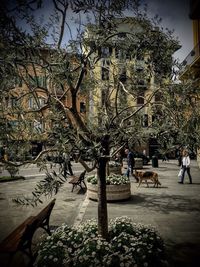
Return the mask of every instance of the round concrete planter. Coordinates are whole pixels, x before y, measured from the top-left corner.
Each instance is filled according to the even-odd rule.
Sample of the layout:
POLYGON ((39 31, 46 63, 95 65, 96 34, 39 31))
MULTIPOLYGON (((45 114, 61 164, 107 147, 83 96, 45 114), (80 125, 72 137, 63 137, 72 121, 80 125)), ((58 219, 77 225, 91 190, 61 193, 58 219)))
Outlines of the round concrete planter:
MULTIPOLYGON (((107 201, 117 201, 124 200, 130 198, 131 194, 131 186, 129 182, 128 184, 116 185, 107 185, 106 188, 107 197, 107 201)), ((94 200, 98 200, 98 186, 95 184, 87 183, 87 197, 90 199, 94 200)))

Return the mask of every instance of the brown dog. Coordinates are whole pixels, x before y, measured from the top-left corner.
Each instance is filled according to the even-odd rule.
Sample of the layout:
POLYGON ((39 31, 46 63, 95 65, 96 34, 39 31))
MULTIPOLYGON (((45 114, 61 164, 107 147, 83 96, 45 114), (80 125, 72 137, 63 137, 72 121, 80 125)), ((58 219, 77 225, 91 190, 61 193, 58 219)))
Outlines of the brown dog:
POLYGON ((161 184, 158 179, 158 174, 156 172, 150 171, 144 171, 146 172, 140 171, 135 171, 135 175, 139 180, 138 188, 141 185, 142 181, 145 181, 147 185, 148 188, 149 186, 149 185, 147 181, 147 180, 151 180, 154 184, 154 188, 156 185, 158 188, 158 185, 162 185, 161 184))

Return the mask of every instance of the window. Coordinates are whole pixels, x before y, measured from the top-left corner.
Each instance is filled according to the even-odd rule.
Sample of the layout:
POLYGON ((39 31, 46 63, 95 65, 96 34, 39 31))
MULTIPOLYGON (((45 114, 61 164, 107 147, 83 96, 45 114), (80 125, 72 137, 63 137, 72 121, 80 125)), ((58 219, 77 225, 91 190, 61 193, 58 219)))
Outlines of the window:
POLYGON ((101 47, 100 53, 101 55, 101 57, 110 57, 112 53, 112 48, 110 47, 101 47))
POLYGON ((148 114, 144 114, 143 119, 143 127, 148 127, 148 114))
POLYGON ((11 96, 10 98, 6 98, 7 106, 7 107, 12 108, 13 108, 17 106, 17 97, 11 96))
POLYGON ((34 130, 37 132, 43 132, 44 130, 44 122, 35 120, 33 126, 34 124, 34 130))
POLYGON ((86 106, 84 102, 80 102, 80 113, 85 113, 86 111, 86 106))
POLYGON ((109 49, 106 47, 102 47, 101 49, 101 53, 102 57, 108 57, 109 55, 109 49))
POLYGON ((46 99, 43 97, 39 97, 38 101, 39 99, 39 103, 40 107, 43 107, 46 103, 46 99))
POLYGON ((124 69, 120 71, 119 80, 122 82, 126 82, 127 79, 126 70, 124 69))
POLYGON ((46 103, 46 99, 43 97, 38 97, 38 102, 35 101, 37 100, 33 99, 35 98, 31 96, 28 100, 28 108, 31 109, 39 108, 43 107, 46 103), (37 102, 38 104, 36 104, 37 102), (39 106, 37 105, 39 104, 39 106))
POLYGON ((46 87, 47 85, 47 80, 45 76, 31 76, 29 77, 28 78, 29 84, 34 87, 38 87, 36 86, 42 87, 46 87))
POLYGON ((137 104, 139 105, 143 105, 144 103, 144 93, 140 93, 137 98, 137 104))
POLYGON ((127 50, 120 49, 116 47, 115 50, 115 57, 120 60, 126 60, 124 59, 130 60, 131 59, 131 55, 130 51, 125 51, 127 50))
POLYGON ((34 106, 34 101, 33 97, 30 97, 28 100, 28 108, 32 109, 34 106))
POLYGON ((101 76, 102 80, 105 80, 103 81, 108 80, 109 80, 109 69, 104 67, 102 67, 102 78, 101 76))
POLYGON ((102 106, 104 106, 106 102, 106 94, 105 90, 102 90, 102 106))

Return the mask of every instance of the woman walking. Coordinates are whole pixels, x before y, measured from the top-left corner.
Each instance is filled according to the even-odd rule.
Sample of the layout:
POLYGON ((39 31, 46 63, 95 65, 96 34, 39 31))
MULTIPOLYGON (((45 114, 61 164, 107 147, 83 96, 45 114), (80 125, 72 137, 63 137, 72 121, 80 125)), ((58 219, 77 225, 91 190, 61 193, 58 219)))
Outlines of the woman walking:
POLYGON ((183 151, 182 164, 183 173, 182 171, 181 181, 179 183, 183 184, 184 182, 184 178, 186 170, 190 181, 190 184, 192 184, 192 178, 190 172, 190 159, 189 155, 187 151, 183 151))

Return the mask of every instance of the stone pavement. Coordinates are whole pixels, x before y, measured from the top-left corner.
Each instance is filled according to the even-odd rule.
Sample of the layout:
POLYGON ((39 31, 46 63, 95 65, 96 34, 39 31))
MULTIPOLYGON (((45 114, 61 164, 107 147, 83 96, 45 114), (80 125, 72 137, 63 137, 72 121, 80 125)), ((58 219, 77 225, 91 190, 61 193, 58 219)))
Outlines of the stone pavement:
MULTIPOLYGON (((159 173, 159 179, 162 184, 161 188, 153 188, 151 184, 148 189, 144 183, 138 189, 134 179, 135 178, 131 178, 131 197, 129 200, 115 203, 108 203, 108 218, 112 218, 125 215, 132 218, 134 222, 138 222, 155 226, 165 241, 169 258, 169 267, 200 267, 200 259, 199 255, 200 249, 200 171, 197 166, 196 161, 192 160, 191 167, 191 172, 193 180, 193 184, 189 184, 188 176, 186 175, 184 184, 178 184, 177 174, 179 169, 176 159, 165 162, 159 161, 159 168, 154 168, 150 165, 144 166, 144 170, 153 170, 159 173)), ((12 198, 17 196, 30 194, 33 187, 39 179, 38 174, 34 179, 29 177, 24 181, 9 182, 0 184, 0 241, 19 224, 29 216, 37 213, 51 201, 47 198, 42 205, 35 207, 18 207, 12 202, 12 198)), ((56 203, 51 216, 50 225, 54 226, 58 226, 64 223, 71 225, 76 225, 90 218, 97 218, 97 202, 88 200, 86 194, 77 188, 72 194, 70 185, 67 181, 56 196, 56 203)), ((36 234, 36 243, 38 237, 45 232, 39 230, 36 234)), ((23 264, 17 266, 23 266, 23 264)))
MULTIPOLYGON (((193 180, 193 184, 189 184, 189 180, 186 174, 184 184, 178 184, 178 180, 177 176, 179 168, 176 160, 171 160, 166 162, 159 161, 159 168, 153 168, 149 165, 144 167, 145 170, 153 170, 157 172, 162 186, 159 188, 148 187, 143 183, 138 189, 134 179, 135 178, 131 178, 131 189, 132 195, 130 200, 116 203, 108 203, 108 219, 125 215, 133 219, 133 221, 137 223, 150 224, 156 227, 161 235, 164 239, 167 246, 168 251, 171 255, 170 266, 177 267, 200 267, 200 259, 199 255, 200 251, 200 171, 197 166, 196 161, 192 161, 191 166, 191 173, 193 180)), ((97 203, 93 201, 89 201, 83 220, 89 219, 93 217, 97 217, 97 203)))

